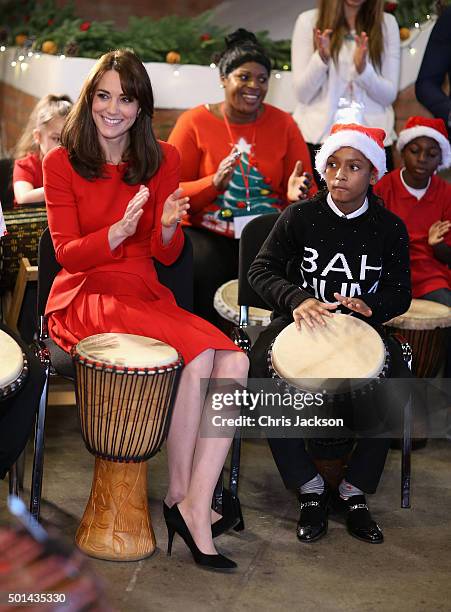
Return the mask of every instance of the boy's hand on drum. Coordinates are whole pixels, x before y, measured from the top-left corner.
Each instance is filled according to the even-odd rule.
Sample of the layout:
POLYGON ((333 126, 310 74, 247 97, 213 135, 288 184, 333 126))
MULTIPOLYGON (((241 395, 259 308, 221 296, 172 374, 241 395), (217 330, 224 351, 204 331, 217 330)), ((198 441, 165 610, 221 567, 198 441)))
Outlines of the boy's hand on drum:
POLYGON ((108 237, 111 250, 113 250, 123 242, 127 238, 135 234, 138 223, 143 213, 143 207, 149 197, 150 193, 148 187, 141 185, 138 192, 135 195, 129 202, 125 211, 124 215, 121 220, 112 225, 109 230, 108 237))
POLYGON ((451 229, 451 222, 447 220, 443 221, 439 220, 432 224, 429 229, 428 238, 428 242, 429 246, 434 246, 444 241, 445 234, 451 229))
POLYGON ((240 157, 241 153, 234 147, 229 155, 222 160, 219 164, 215 174, 213 177, 213 184, 218 191, 225 191, 240 157))
POLYGON ((361 314, 366 317, 372 317, 372 311, 362 299, 353 297, 353 298, 346 297, 336 292, 334 296, 341 304, 350 310, 361 314))
POLYGON ((327 324, 323 317, 333 317, 331 310, 335 310, 338 306, 335 304, 324 303, 314 298, 309 298, 304 301, 295 308, 292 313, 295 324, 297 329, 300 330, 303 323, 312 329, 318 325, 319 326, 323 327, 327 324))
POLYGON ((295 202, 301 199, 306 199, 308 196, 308 192, 312 183, 312 176, 308 173, 303 171, 303 166, 302 161, 298 160, 295 165, 294 169, 288 180, 287 189, 287 197, 290 202, 295 202))
POLYGON ((190 208, 189 201, 189 197, 183 196, 183 190, 179 188, 169 195, 164 204, 161 220, 162 226, 165 228, 169 228, 173 227, 183 219, 187 214, 188 209, 190 208))

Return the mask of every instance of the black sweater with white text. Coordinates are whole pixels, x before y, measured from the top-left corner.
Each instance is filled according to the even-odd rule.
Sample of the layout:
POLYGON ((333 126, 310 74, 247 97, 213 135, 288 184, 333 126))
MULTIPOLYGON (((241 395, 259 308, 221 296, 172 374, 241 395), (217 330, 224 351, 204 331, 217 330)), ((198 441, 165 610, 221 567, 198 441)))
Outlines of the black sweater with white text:
MULTIPOLYGON (((274 312, 274 316, 292 316, 292 311, 306 299, 314 297, 323 302, 336 303, 334 292, 350 297, 360 297, 374 312, 370 318, 360 317, 371 324, 379 325, 406 311, 410 305, 411 297, 408 236, 404 223, 395 215, 380 205, 375 197, 369 193, 369 206, 367 211, 360 216, 350 219, 339 217, 328 205, 326 199, 327 192, 322 191, 310 200, 293 204, 281 214, 249 270, 248 279, 255 291, 264 299, 274 312)), ((349 309, 341 308, 345 312, 349 313, 349 309)))

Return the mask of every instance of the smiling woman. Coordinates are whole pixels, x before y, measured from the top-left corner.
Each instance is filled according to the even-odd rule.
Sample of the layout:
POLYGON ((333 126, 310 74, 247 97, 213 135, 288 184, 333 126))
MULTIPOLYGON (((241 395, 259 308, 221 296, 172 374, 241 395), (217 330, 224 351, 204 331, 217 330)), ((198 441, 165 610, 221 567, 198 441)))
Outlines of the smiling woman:
POLYGON ((290 115, 264 102, 268 89, 271 62, 253 34, 241 28, 226 38, 226 47, 219 60, 220 85, 224 90, 224 102, 201 105, 182 114, 169 138, 169 142, 177 147, 182 157, 181 186, 190 198, 189 233, 194 249, 195 291, 195 313, 220 324, 213 307, 213 297, 217 287, 238 276, 238 240, 242 227, 251 217, 281 210, 290 202, 305 198, 316 191, 316 186, 312 189, 309 175, 312 171, 308 151, 301 133, 290 115))
POLYGON ((82 339, 98 334, 113 332, 151 338, 174 347, 183 357, 185 365, 180 380, 168 437, 169 486, 164 507, 171 547, 174 532, 179 532, 188 544, 197 564, 218 569, 230 569, 237 566, 234 562, 218 554, 212 540, 212 520, 210 507, 214 489, 232 439, 200 438, 199 429, 205 396, 199 383, 199 378, 246 378, 248 363, 246 356, 223 334, 211 325, 178 306, 171 291, 157 280, 154 259, 167 266, 175 262, 183 248, 184 234, 178 221, 186 215, 190 204, 178 189, 180 159, 175 147, 156 140, 152 128, 153 92, 147 71, 137 56, 129 50, 118 50, 103 55, 90 73, 62 133, 62 146, 50 152, 44 159, 44 184, 50 230, 57 260, 62 267, 53 284, 46 308, 50 335, 61 348, 67 351, 82 339))
POLYGON ((134 98, 123 93, 119 75, 116 71, 107 71, 99 81, 92 104, 92 117, 98 133, 99 142, 111 152, 107 161, 115 164, 120 163, 122 157, 120 152, 123 147, 123 141, 128 139, 128 132, 136 120, 139 110, 138 101, 134 98))

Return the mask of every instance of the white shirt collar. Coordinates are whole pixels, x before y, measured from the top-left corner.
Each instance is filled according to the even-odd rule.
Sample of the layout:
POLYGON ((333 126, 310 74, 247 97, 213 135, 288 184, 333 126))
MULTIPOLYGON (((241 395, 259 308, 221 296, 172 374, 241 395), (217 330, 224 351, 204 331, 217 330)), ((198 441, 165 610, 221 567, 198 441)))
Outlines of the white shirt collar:
POLYGON ((420 200, 424 195, 428 189, 430 185, 431 181, 431 177, 429 177, 429 179, 428 183, 426 187, 422 189, 417 189, 413 188, 406 184, 406 183, 403 177, 403 173, 405 169, 405 167, 403 167, 400 172, 400 175, 401 181, 406 190, 418 200, 420 200))
POLYGON ((327 202, 330 207, 334 213, 338 216, 342 218, 350 219, 355 218, 363 214, 367 211, 368 207, 368 201, 367 196, 365 199, 361 207, 351 213, 347 214, 347 215, 342 212, 338 208, 335 204, 330 193, 327 193, 327 202))

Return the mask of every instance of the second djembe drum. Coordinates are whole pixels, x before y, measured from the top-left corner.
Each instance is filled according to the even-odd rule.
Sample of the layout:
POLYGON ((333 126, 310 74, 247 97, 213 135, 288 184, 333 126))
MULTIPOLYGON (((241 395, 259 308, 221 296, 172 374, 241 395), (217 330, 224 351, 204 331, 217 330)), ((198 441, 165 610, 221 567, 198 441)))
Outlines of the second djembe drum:
POLYGON ((401 333, 410 345, 412 349, 412 368, 415 375, 421 378, 431 378, 436 376, 444 362, 448 329, 451 325, 451 309, 445 305, 427 300, 413 299, 407 312, 389 321, 386 325, 401 333))
POLYGON ((147 491, 147 460, 158 451, 166 436, 182 363, 182 358, 175 349, 157 340, 129 334, 107 333, 88 337, 77 344, 72 351, 76 375, 76 395, 82 434, 87 448, 96 458, 90 498, 76 535, 76 544, 88 555, 102 559, 122 561, 138 560, 149 556, 154 552, 156 544, 148 508, 147 491))
MULTIPOLYGON (((214 298, 214 307, 220 316, 238 326, 240 319, 240 308, 238 304, 238 280, 235 279, 227 282, 217 289, 214 298)), ((264 326, 269 325, 270 321, 271 311, 261 308, 249 307, 249 325, 259 325, 264 326)))

